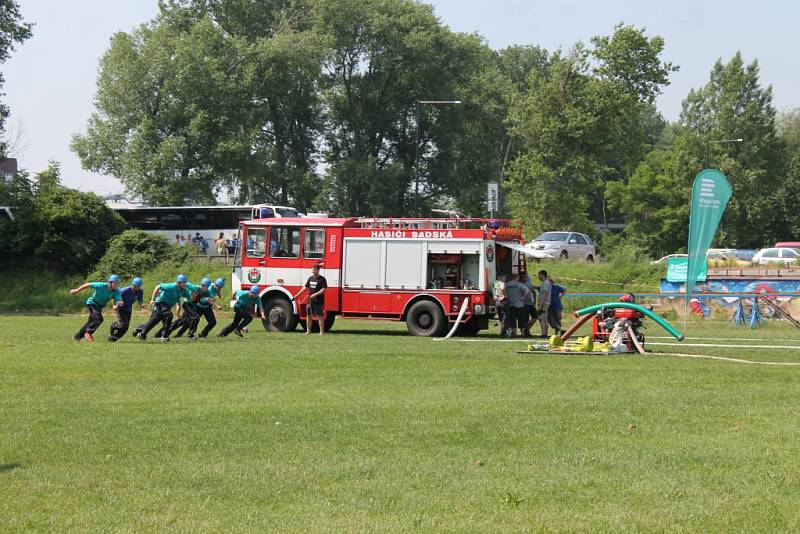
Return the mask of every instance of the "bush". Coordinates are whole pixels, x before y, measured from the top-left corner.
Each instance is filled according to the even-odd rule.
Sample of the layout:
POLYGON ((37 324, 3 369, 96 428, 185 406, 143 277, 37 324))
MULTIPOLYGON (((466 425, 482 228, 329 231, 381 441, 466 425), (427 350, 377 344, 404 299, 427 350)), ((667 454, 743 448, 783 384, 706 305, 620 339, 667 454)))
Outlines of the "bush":
POLYGON ((150 270, 163 263, 179 265, 184 263, 189 257, 192 251, 185 247, 174 247, 165 237, 138 230, 128 230, 112 239, 106 252, 97 264, 90 278, 95 279, 103 279, 111 274, 118 274, 125 278, 136 276, 150 270))
POLYGON ((0 184, 0 204, 10 206, 15 220, 0 223, 0 256, 21 259, 34 255, 48 264, 50 268, 65 273, 86 272, 105 251, 109 239, 123 231, 125 222, 96 195, 67 188, 60 185, 60 171, 57 163, 51 162, 50 167, 31 180, 23 170, 8 184, 0 184))
POLYGON ((58 186, 41 189, 37 195, 38 218, 42 234, 41 242, 35 251, 36 255, 44 259, 50 266, 62 271, 71 272, 84 272, 91 267, 104 252, 110 239, 124 230, 124 221, 96 195, 58 186))

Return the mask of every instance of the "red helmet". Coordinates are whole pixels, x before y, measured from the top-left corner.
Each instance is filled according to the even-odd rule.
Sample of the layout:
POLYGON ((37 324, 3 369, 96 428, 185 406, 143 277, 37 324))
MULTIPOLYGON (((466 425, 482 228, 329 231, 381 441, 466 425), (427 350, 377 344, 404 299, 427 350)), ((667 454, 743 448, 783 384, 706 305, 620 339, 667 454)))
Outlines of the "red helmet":
POLYGON ((619 299, 620 302, 631 303, 635 303, 635 298, 634 294, 630 293, 627 293, 622 295, 619 299))

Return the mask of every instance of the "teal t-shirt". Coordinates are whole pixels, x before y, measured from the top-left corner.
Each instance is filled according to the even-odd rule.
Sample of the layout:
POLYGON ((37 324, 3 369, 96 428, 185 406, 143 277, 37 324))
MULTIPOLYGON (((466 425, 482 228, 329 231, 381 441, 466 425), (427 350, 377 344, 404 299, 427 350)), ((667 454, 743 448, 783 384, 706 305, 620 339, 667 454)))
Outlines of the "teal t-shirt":
POLYGON ((246 309, 255 304, 259 310, 263 310, 261 301, 260 297, 254 294, 247 290, 241 290, 236 292, 236 302, 234 307, 246 309))
POLYGON ((190 297, 185 301, 192 307, 199 305, 201 299, 205 298, 209 294, 207 289, 204 290, 202 286, 197 284, 187 283, 185 287, 190 293, 190 297))
POLYGON ((191 293, 186 286, 181 290, 178 288, 177 283, 163 283, 159 285, 160 289, 160 293, 155 300, 158 303, 163 303, 171 307, 178 303, 181 298, 191 299, 191 293))
POLYGON ((120 293, 118 289, 111 290, 107 282, 91 282, 89 285, 94 291, 92 295, 87 299, 86 304, 89 305, 94 305, 103 308, 109 300, 113 297, 114 301, 118 302, 122 300, 120 293))
POLYGON ((203 308, 207 308, 211 307, 211 303, 210 299, 212 299, 221 295, 221 291, 219 291, 216 285, 212 284, 208 289, 205 296, 199 299, 197 306, 203 308))

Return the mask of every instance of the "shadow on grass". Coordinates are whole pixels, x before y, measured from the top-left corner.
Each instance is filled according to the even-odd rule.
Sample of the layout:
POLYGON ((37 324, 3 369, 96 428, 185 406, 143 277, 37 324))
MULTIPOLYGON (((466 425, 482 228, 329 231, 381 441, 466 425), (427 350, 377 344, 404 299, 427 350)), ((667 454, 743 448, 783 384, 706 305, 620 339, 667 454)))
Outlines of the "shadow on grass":
MULTIPOLYGON (((353 328, 349 329, 334 328, 325 332, 325 335, 369 335, 392 336, 411 336, 406 330, 379 330, 357 329, 353 328)), ((319 332, 313 332, 314 336, 319 332)))
POLYGON ((10 463, 8 464, 0 464, 0 473, 9 472, 10 472, 19 468, 23 465, 19 463, 10 463))

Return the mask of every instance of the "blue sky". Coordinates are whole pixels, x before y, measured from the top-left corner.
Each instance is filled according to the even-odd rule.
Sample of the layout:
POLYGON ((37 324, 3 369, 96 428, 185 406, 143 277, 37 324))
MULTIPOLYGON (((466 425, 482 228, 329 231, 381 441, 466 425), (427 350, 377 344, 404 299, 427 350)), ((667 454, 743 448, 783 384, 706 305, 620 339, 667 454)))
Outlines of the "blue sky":
MULTIPOLYGON (((726 60, 740 49, 747 61, 759 59, 762 84, 774 86, 774 103, 779 110, 800 107, 800 95, 797 90, 800 80, 800 30, 800 3, 785 1, 637 0, 572 1, 507 0, 438 0, 431 2, 442 21, 455 31, 480 33, 492 48, 502 48, 512 44, 537 44, 549 49, 568 48, 578 40, 588 42, 591 36, 611 33, 615 24, 621 21, 647 28, 648 33, 662 35, 666 40, 665 58, 681 67, 658 102, 660 110, 668 120, 677 120, 682 100, 691 88, 705 84, 713 63, 720 57, 726 60)), ((156 15, 157 0, 75 0, 71 2, 48 0, 18 0, 25 19, 35 23, 33 38, 20 47, 2 69, 6 79, 4 100, 13 113, 6 130, 25 130, 18 156, 23 167, 36 171, 45 168, 49 159, 61 161, 65 185, 99 193, 122 192, 122 186, 113 178, 96 175, 83 170, 77 157, 68 149, 71 134, 83 131, 92 107, 98 63, 114 31, 128 31, 156 15)))

